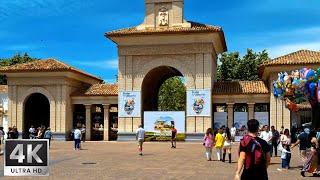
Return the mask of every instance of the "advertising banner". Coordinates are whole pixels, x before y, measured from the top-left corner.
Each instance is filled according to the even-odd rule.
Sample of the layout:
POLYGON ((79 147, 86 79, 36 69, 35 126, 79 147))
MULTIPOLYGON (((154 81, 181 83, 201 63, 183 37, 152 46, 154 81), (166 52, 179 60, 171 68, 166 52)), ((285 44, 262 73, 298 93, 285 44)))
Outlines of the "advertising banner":
POLYGON ((119 117, 141 117, 141 95, 140 91, 120 91, 119 94, 118 98, 119 98, 118 102, 119 110, 119 117))
POLYGON ((188 90, 187 93, 187 116, 211 116, 211 90, 188 90))
POLYGON ((158 141, 171 140, 171 132, 173 127, 175 127, 177 131, 177 140, 184 140, 185 138, 185 112, 183 111, 171 111, 167 112, 153 111, 147 111, 145 112, 144 113, 144 126, 146 133, 146 141, 158 141))
POLYGON ((234 126, 235 126, 237 130, 236 133, 236 138, 235 136, 236 141, 239 141, 247 132, 247 126, 248 116, 248 112, 234 112, 234 126))
POLYGON ((227 127, 227 112, 214 112, 214 129, 218 129, 222 127, 223 126, 227 127))
POLYGON ((256 118, 259 122, 261 127, 262 126, 265 125, 269 125, 269 113, 267 112, 255 112, 254 114, 255 120, 256 118))

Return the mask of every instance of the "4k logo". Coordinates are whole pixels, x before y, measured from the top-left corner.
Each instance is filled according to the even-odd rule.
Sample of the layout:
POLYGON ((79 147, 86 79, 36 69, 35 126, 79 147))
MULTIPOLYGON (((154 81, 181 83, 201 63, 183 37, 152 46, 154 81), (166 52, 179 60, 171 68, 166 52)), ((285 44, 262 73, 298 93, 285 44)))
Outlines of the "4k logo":
POLYGON ((48 140, 5 140, 5 156, 4 171, 4 175, 9 176, 44 176, 48 175, 48 162, 49 158, 48 151, 48 140))

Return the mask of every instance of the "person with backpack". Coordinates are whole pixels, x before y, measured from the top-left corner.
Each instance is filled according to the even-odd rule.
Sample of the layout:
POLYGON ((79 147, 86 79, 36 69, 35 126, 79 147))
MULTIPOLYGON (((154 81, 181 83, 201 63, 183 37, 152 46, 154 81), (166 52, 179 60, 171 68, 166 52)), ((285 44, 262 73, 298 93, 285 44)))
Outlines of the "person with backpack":
POLYGON ((238 164, 235 176, 235 180, 251 180, 255 179, 262 180, 268 180, 268 176, 267 169, 270 163, 271 156, 270 153, 270 145, 267 144, 267 142, 257 136, 259 128, 259 121, 255 119, 252 119, 247 122, 248 134, 244 136, 242 140, 240 141, 239 154, 238 164), (241 177, 240 174, 241 170, 242 172, 241 177))

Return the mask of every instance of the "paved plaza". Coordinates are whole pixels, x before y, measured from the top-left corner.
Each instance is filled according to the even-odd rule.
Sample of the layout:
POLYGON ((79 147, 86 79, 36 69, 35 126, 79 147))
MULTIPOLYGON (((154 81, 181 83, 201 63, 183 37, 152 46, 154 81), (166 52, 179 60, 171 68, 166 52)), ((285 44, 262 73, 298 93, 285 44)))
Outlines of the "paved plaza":
MULTIPOLYGON (((177 149, 171 149, 169 143, 145 143, 145 155, 140 157, 137 152, 137 147, 136 143, 130 142, 84 142, 82 151, 74 151, 72 148, 73 142, 53 142, 50 154, 50 179, 125 179, 198 179, 209 179, 232 180, 236 169, 237 149, 235 145, 233 149, 233 162, 232 164, 215 161, 210 162, 206 161, 204 154, 204 150, 201 143, 178 143, 177 149)), ((298 169, 299 162, 297 149, 293 152, 292 169, 287 172, 277 172, 280 161, 279 157, 272 159, 272 164, 269 170, 269 175, 270 179, 317 179, 315 178, 301 178, 298 169)), ((0 171, 2 177, 3 175, 3 155, 0 158, 0 171)), ((39 179, 34 178, 3 178, 6 179, 39 179)), ((40 179, 47 179, 49 177, 39 178, 40 179)))

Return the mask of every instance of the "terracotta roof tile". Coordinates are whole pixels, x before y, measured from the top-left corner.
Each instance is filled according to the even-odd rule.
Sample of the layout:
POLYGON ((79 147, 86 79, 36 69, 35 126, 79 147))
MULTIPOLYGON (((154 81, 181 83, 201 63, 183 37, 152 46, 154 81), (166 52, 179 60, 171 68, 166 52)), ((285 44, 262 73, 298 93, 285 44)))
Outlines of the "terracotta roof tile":
POLYGON ((8 93, 8 86, 6 85, 0 85, 0 93, 8 93))
POLYGON ((74 92, 71 96, 117 96, 118 94, 118 85, 116 84, 94 84, 88 88, 84 88, 78 91, 74 92))
POLYGON ((263 63, 261 66, 265 66, 282 65, 288 65, 303 64, 307 64, 320 63, 320 51, 301 50, 294 52, 274 59, 263 63))
POLYGON ((38 60, 26 63, 18 64, 10 66, 0 67, 0 73, 6 73, 25 72, 62 72, 69 71, 79 73, 92 78, 102 81, 101 79, 85 72, 75 68, 57 60, 50 58, 46 60, 38 60))
POLYGON ((122 29, 109 32, 108 31, 105 35, 108 37, 118 36, 129 35, 143 35, 154 34, 167 33, 194 32, 223 32, 222 28, 217 26, 208 25, 194 22, 189 21, 187 22, 191 23, 191 27, 178 27, 158 29, 152 28, 144 30, 138 30, 137 27, 133 27, 127 28, 122 29))
POLYGON ((268 88, 267 87, 263 81, 227 81, 223 82, 218 82, 214 83, 213 88, 213 94, 220 95, 240 94, 268 94, 269 92, 268 88))

